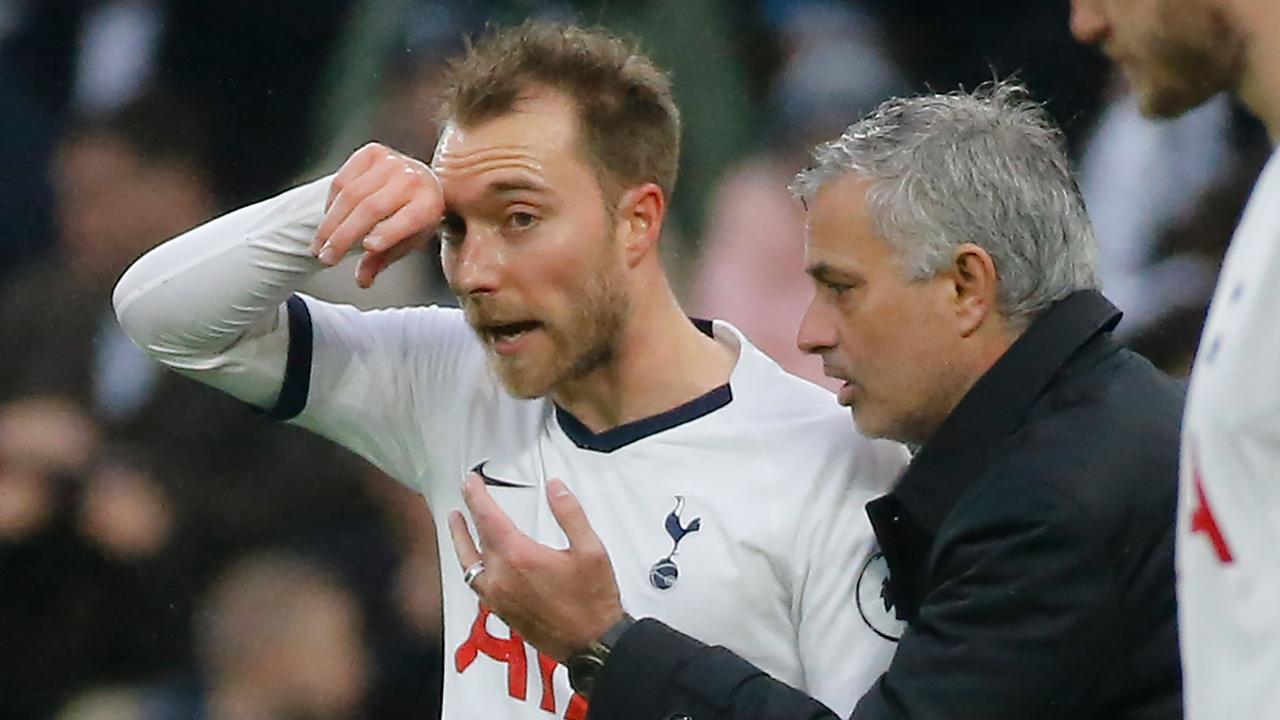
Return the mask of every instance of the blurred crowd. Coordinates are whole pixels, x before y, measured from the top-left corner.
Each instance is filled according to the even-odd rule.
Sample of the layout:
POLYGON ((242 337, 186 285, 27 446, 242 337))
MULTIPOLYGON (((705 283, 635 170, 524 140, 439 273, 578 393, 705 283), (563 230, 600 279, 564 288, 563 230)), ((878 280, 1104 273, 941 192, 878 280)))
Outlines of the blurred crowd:
MULTIPOLYGON (((902 0, 655 0, 627 3, 514 0, 225 0, 203 4, 173 0, 0 0, 0 409, 0 718, 81 720, 426 718, 438 715, 441 664, 438 559, 431 519, 420 497, 345 452, 294 428, 270 424, 236 402, 151 364, 116 326, 109 299, 114 282, 129 262, 154 245, 226 210, 334 169, 349 152, 372 138, 427 159, 437 137, 429 105, 443 61, 484 25, 546 15, 599 23, 633 35, 673 75, 687 133, 666 253, 690 314, 728 318, 790 370, 822 384, 820 364, 795 349, 795 330, 811 290, 802 270, 803 210, 785 188, 811 148, 890 95, 977 85, 994 77, 1017 76, 1063 125, 1100 243, 1106 292, 1126 314, 1120 335, 1170 373, 1186 374, 1228 236, 1269 148, 1259 125, 1225 98, 1172 122, 1145 121, 1095 51, 1074 45, 1067 31, 1066 2, 902 0)), ((367 292, 356 289, 350 266, 325 273, 309 292, 371 308, 451 301, 435 257, 429 252, 409 258, 367 292)))

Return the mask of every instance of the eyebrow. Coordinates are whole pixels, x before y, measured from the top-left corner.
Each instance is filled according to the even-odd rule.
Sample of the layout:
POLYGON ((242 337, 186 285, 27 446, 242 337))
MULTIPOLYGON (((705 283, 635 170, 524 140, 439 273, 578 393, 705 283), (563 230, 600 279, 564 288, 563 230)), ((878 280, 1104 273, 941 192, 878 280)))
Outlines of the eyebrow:
POLYGON ((831 275, 839 273, 836 269, 828 263, 820 261, 806 267, 805 272, 815 279, 822 280, 830 279, 831 275))
POLYGON ((527 180, 515 179, 511 180, 504 180, 495 182, 486 187, 485 194, 503 194, 523 192, 546 193, 548 190, 546 186, 542 184, 527 180))
POLYGON ((833 282, 856 283, 861 281, 861 276, 856 270, 834 266, 824 261, 819 261, 805 268, 805 273, 818 282, 832 283, 833 282))

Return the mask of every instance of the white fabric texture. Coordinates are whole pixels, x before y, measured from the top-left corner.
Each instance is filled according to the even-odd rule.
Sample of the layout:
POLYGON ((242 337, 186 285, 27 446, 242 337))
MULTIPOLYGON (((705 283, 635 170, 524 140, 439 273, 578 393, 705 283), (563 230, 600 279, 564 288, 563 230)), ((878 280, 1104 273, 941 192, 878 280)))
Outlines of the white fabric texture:
POLYGON ((1230 246, 1194 365, 1183 430, 1177 552, 1179 619, 1187 718, 1191 720, 1234 720, 1270 716, 1280 705, 1280 566, 1275 553, 1280 544, 1280 321, 1280 152, 1275 152, 1261 176, 1230 246))

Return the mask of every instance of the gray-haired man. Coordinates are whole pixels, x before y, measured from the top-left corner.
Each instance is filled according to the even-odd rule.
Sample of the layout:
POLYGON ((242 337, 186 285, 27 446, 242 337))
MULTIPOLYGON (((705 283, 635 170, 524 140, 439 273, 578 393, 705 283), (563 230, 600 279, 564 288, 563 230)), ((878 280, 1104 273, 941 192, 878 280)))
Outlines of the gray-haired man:
MULTIPOLYGON (((827 374, 846 381, 838 394, 863 432, 922 446, 892 492, 866 506, 884 555, 856 569, 858 591, 847 606, 878 631, 901 639, 892 666, 855 708, 854 719, 985 718, 1168 719, 1181 717, 1172 556, 1181 391, 1174 382, 1109 339, 1119 314, 1096 290, 1094 241, 1056 129, 1016 86, 998 85, 980 92, 890 101, 815 152, 815 164, 793 186, 808 208, 806 260, 817 291, 798 333, 801 347, 822 357, 827 374)), ((608 588, 607 565, 589 549, 600 547, 572 495, 557 485, 550 501, 572 544, 568 552, 544 549, 515 531, 477 482, 465 490, 484 552, 479 554, 460 517, 452 518, 455 545, 464 567, 483 557, 494 570, 477 578, 474 587, 484 601, 535 645, 581 648, 564 656, 600 718, 821 718, 835 714, 721 649, 708 647, 650 620, 631 621, 608 588), (589 631, 615 623, 602 639, 589 631)))

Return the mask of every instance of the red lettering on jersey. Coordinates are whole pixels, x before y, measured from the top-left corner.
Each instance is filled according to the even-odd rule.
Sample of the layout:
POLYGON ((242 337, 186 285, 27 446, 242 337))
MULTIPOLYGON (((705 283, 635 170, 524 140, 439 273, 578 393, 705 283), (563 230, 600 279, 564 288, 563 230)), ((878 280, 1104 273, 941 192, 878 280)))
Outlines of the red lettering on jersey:
POLYGON ((1208 537, 1220 562, 1224 564, 1232 564, 1233 556, 1216 519, 1209 505, 1203 486, 1202 477, 1194 444, 1190 452, 1192 464, 1193 482, 1193 487, 1195 494, 1195 505, 1191 518, 1191 533, 1205 533, 1208 537))
MULTIPOLYGON (((515 699, 525 700, 527 692, 527 656, 523 637, 511 630, 509 638, 495 638, 487 629, 487 621, 492 614, 491 610, 481 604, 467 640, 458 647, 455 656, 456 671, 460 673, 467 669, 481 653, 508 666, 508 694, 515 699)), ((554 714, 555 706, 554 673, 559 664, 552 658, 538 651, 537 658, 542 686, 540 709, 554 714)), ((588 702, 575 692, 571 697, 564 716, 564 720, 586 720, 588 702)))
POLYGON ((588 701, 582 696, 575 692, 571 697, 568 707, 564 716, 564 720, 585 720, 587 716, 588 706, 588 701))
POLYGON ((480 605, 478 614, 473 624, 468 639, 459 646, 455 654, 456 669, 460 673, 472 664, 480 653, 508 665, 508 691, 511 697, 522 700, 526 698, 527 672, 527 659, 524 640, 512 630, 509 638, 496 638, 488 632, 486 623, 492 612, 487 607, 480 605))
POLYGON ((555 703, 553 677, 554 671, 559 665, 554 659, 538 651, 538 660, 542 684, 543 686, 540 706, 544 711, 555 713, 555 703))
MULTIPOLYGON (((540 707, 544 710, 555 713, 555 701, 553 675, 559 663, 552 658, 538 651, 538 659, 543 687, 542 697, 540 707)), ((573 693, 564 716, 564 720, 585 720, 588 706, 587 700, 577 693, 573 693)))

